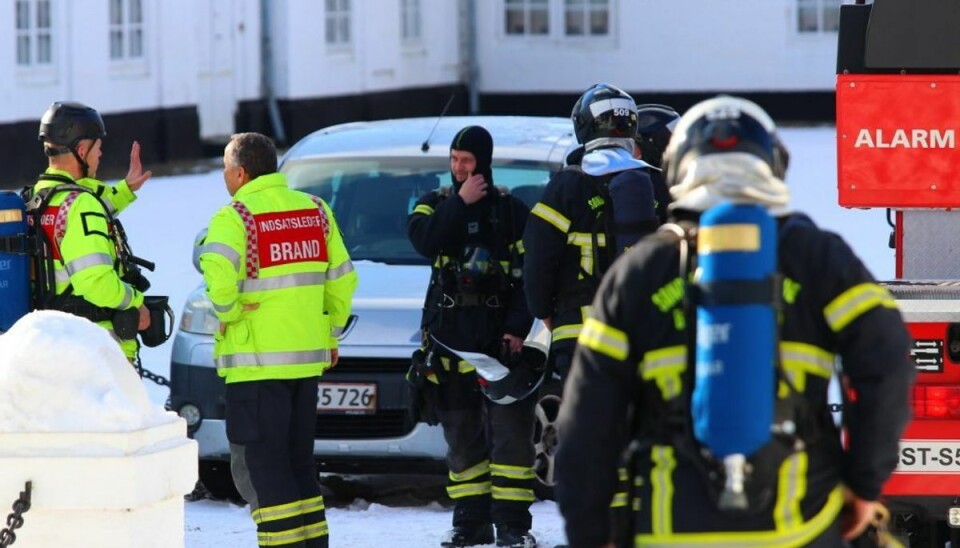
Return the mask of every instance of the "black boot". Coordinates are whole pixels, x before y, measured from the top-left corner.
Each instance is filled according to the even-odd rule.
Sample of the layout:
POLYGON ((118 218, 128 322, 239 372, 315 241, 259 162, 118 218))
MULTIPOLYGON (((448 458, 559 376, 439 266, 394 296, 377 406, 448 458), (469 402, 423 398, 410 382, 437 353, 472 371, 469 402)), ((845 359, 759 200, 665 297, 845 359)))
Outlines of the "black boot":
POLYGON ((456 548, 488 544, 494 543, 494 534, 492 525, 487 524, 476 526, 456 526, 445 534, 440 545, 443 548, 456 548))
POLYGON ((496 547, 513 548, 537 548, 537 542, 535 538, 529 531, 517 528, 507 527, 497 527, 496 547))

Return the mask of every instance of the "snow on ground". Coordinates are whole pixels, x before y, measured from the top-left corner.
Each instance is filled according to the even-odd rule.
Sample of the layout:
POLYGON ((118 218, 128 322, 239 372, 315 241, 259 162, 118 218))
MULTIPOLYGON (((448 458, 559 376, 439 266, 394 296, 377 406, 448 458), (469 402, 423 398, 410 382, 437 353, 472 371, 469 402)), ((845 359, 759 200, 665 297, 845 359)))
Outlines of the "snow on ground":
MULTIPOLYGON (((192 174, 154 178, 140 191, 138 200, 121 216, 136 255, 157 263, 157 270, 148 276, 153 284, 149 294, 170 296, 171 305, 178 315, 187 295, 201 280, 191 263, 191 250, 196 233, 205 226, 216 209, 228 201, 220 170, 192 174)), ((883 211, 848 211, 837 206, 835 129, 831 127, 783 129, 782 136, 791 153, 791 164, 787 180, 792 192, 792 204, 796 209, 807 212, 819 224, 844 235, 874 274, 882 279, 893 276, 893 253, 887 246, 889 231, 883 211)), ((358 499, 345 508, 328 508, 332 547, 436 547, 440 536, 450 525, 451 511, 434 502, 423 506, 388 506, 358 499)), ((255 547, 254 526, 245 509, 227 502, 199 501, 186 504, 186 544, 187 548, 255 547)), ((564 542, 562 522, 554 502, 541 502, 534 505, 533 531, 544 547, 564 542)), ((168 375, 171 341, 159 347, 142 351, 144 366, 158 374, 168 375)), ((161 406, 167 396, 167 390, 147 382, 147 390, 153 402, 161 406)))

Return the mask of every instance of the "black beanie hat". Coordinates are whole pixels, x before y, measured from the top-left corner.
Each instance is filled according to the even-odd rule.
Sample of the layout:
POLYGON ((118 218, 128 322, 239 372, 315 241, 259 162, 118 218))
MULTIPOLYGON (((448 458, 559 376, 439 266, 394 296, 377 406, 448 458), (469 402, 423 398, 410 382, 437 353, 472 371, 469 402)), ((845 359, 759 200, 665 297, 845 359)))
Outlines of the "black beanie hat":
POLYGON ((459 131, 454 137, 450 145, 451 150, 465 151, 471 153, 475 156, 477 164, 475 173, 483 175, 489 185, 492 183, 491 161, 492 161, 493 143, 492 137, 486 129, 480 126, 467 126, 459 131))

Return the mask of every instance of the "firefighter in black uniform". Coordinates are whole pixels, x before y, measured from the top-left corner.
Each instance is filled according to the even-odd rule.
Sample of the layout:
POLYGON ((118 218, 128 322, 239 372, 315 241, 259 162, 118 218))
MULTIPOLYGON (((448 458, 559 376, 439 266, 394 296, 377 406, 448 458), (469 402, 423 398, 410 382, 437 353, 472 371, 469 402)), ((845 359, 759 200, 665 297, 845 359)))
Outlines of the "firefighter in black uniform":
MULTIPOLYGON (((619 173, 634 170, 641 179, 640 184, 652 185, 643 170, 651 166, 633 157, 637 120, 636 103, 630 95, 610 84, 597 84, 588 89, 576 102, 571 116, 576 136, 584 151, 582 158, 568 158, 569 166, 555 174, 548 183, 540 200, 533 209, 522 239, 525 251, 524 274, 527 303, 534 316, 542 319, 553 330, 550 359, 562 378, 566 378, 577 337, 600 279, 615 257, 615 248, 610 241, 611 227, 604 219, 610 218, 611 199, 607 185, 619 173)), ((652 190, 650 190, 649 208, 653 207, 652 190)))
POLYGON ((628 440, 604 425, 632 423, 633 516, 629 532, 635 546, 837 546, 862 531, 874 514, 882 485, 897 465, 898 441, 909 417, 908 396, 915 371, 909 356, 910 338, 892 297, 872 276, 841 237, 818 228, 807 217, 787 210, 788 191, 782 180, 786 166, 772 120, 758 105, 739 98, 722 96, 697 104, 681 118, 665 154, 666 176, 674 201, 670 209, 673 221, 694 228, 702 212, 723 200, 764 205, 776 219, 779 235, 778 270, 780 274, 778 407, 791 398, 797 403, 797 429, 785 457, 772 463, 756 462, 757 468, 772 470, 767 482, 748 483, 747 493, 766 490, 767 496, 740 513, 718 508, 716 467, 703 454, 691 434, 690 399, 694 377, 691 346, 696 339, 681 268, 681 238, 663 229, 631 249, 605 277, 594 302, 593 315, 581 333, 558 422, 563 433, 557 457, 557 495, 571 547, 612 546, 606 507, 616 483, 616 469, 628 440), (827 393, 837 356, 842 359, 841 377, 849 396, 843 410, 848 446, 841 450, 839 435, 827 410, 827 393))
POLYGON ((453 548, 494 542, 492 523, 496 525, 496 545, 523 548, 537 545, 530 531, 532 517, 528 508, 534 500, 534 396, 506 405, 498 405, 481 395, 474 367, 451 353, 449 349, 489 354, 505 363, 520 352, 533 321, 525 302, 521 278, 523 249, 520 239, 530 210, 520 200, 495 188, 491 168, 493 141, 486 129, 469 125, 455 134, 449 154, 453 185, 420 198, 408 220, 408 234, 415 249, 433 262, 432 275, 425 302, 422 324, 423 346, 415 355, 411 374, 430 379, 426 383, 448 446, 447 463, 449 468, 448 495, 456 502, 452 528, 440 545, 453 548))
POLYGON ((656 201, 656 211, 658 219, 661 224, 667 221, 667 207, 670 202, 670 197, 661 168, 663 154, 672 134, 673 129, 680 117, 678 113, 671 107, 665 105, 652 103, 637 105, 638 124, 635 138, 636 156, 652 166, 647 171, 653 183, 654 194, 656 201))

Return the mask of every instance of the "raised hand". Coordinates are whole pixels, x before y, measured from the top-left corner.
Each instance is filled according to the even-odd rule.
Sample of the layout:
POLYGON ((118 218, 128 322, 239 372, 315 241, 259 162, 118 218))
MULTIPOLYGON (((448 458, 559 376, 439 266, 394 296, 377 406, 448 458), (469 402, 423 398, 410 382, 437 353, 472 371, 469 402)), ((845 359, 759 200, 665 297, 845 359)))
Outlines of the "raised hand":
POLYGON ((152 171, 148 171, 144 172, 140 157, 140 146, 138 142, 134 141, 131 148, 129 169, 125 179, 130 189, 135 192, 139 190, 143 185, 152 175, 152 171))

